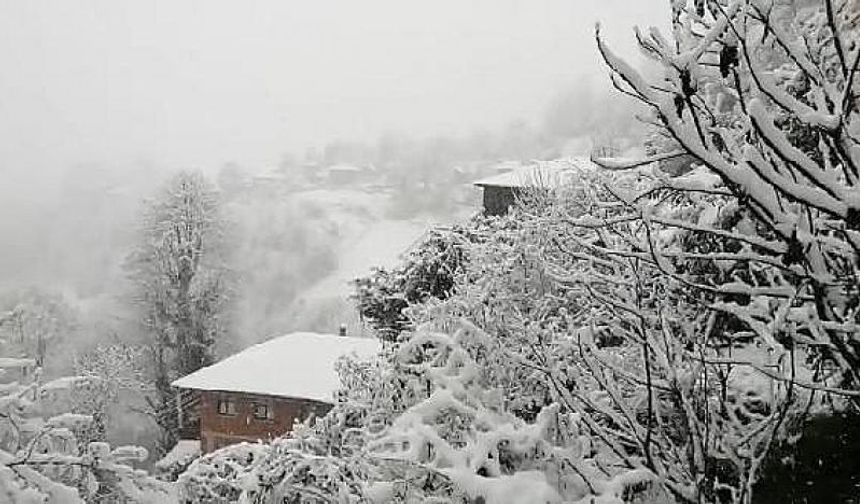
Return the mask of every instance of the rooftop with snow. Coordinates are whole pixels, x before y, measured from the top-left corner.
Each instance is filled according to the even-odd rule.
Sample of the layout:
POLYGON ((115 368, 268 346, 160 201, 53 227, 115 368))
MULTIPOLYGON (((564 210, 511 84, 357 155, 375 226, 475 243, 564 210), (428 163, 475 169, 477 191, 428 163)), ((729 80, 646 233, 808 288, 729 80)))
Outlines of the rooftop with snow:
POLYGON ((179 388, 213 391, 237 392, 313 400, 323 402, 332 402, 335 392, 340 388, 340 382, 334 365, 341 356, 354 356, 360 359, 372 359, 382 350, 378 339, 342 336, 304 332, 297 332, 274 338, 250 347, 217 363, 175 380, 172 385, 179 388))
POLYGON ((597 169, 597 165, 587 158, 569 158, 560 160, 544 161, 538 161, 530 165, 518 167, 506 172, 484 178, 474 182, 474 186, 485 187, 500 187, 523 188, 531 187, 553 189, 563 186, 571 182, 577 174, 586 171, 592 171, 597 169))

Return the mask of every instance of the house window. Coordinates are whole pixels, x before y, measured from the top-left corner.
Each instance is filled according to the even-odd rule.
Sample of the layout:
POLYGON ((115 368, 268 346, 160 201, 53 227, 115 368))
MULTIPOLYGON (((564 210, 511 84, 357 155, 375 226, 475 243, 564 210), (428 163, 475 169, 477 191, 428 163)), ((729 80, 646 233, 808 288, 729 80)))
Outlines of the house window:
POLYGON ((272 410, 269 404, 265 403, 253 403, 253 415, 255 419, 260 420, 272 420, 273 416, 272 410))
POLYGON ((231 400, 227 399, 218 399, 218 413, 221 415, 236 415, 236 409, 235 402, 231 400))

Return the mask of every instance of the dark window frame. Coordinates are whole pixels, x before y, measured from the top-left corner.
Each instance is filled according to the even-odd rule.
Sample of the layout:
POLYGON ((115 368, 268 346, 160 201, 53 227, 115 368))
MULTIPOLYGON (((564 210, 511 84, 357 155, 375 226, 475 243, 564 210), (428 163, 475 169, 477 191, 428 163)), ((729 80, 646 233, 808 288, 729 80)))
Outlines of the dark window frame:
POLYGON ((274 414, 271 402, 263 401, 253 401, 251 410, 253 419, 259 421, 270 421, 274 420, 274 414), (259 414, 260 410, 257 408, 263 408, 264 414, 262 415, 259 414))
POLYGON ((217 411, 219 415, 224 416, 237 416, 236 402, 232 398, 224 397, 220 397, 217 401, 217 411))

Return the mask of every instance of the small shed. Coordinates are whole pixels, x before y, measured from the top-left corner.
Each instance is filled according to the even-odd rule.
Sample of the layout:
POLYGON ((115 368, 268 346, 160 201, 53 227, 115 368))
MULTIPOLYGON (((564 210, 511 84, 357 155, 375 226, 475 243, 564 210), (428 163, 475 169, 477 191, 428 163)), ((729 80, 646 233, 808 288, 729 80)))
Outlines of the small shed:
POLYGON ((200 451, 207 453, 224 446, 244 441, 253 442, 275 438, 292 430, 294 422, 305 420, 309 415, 323 416, 332 406, 340 383, 335 366, 339 358, 352 355, 362 359, 374 358, 382 348, 378 339, 300 332, 278 337, 250 347, 213 365, 204 368, 174 381, 172 386, 191 391, 200 396, 195 405, 199 419, 200 451))
POLYGON ((497 216, 506 214, 512 205, 529 190, 553 190, 568 184, 574 180, 576 174, 584 170, 592 170, 597 167, 591 160, 582 158, 573 158, 563 160, 543 161, 513 169, 509 171, 481 179, 472 184, 483 189, 483 210, 486 215, 497 216))

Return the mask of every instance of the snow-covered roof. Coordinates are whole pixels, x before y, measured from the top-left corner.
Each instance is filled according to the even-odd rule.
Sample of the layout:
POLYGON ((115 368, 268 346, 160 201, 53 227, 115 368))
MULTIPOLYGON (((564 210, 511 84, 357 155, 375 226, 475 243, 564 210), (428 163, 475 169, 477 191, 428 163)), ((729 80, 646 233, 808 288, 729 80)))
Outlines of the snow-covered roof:
POLYGON ((334 171, 345 172, 358 172, 363 171, 366 169, 356 165, 343 163, 338 163, 340 164, 335 164, 328 167, 327 170, 330 172, 334 171))
POLYGON ((252 179, 261 180, 283 180, 287 178, 284 170, 279 167, 268 167, 253 175, 252 179))
POLYGON ((219 362, 178 379, 171 384, 175 387, 202 390, 237 392, 307 399, 325 402, 330 402, 341 384, 335 369, 335 362, 342 356, 353 355, 365 359, 375 357, 382 348, 377 338, 363 338, 304 332, 299 332, 278 337, 250 347, 219 362))
POLYGON ((510 187, 519 188, 532 187, 553 189, 566 185, 574 179, 575 175, 583 170, 593 170, 598 167, 588 159, 582 158, 571 158, 569 159, 537 162, 531 165, 520 167, 501 174, 495 175, 476 181, 474 185, 482 187, 510 187))

